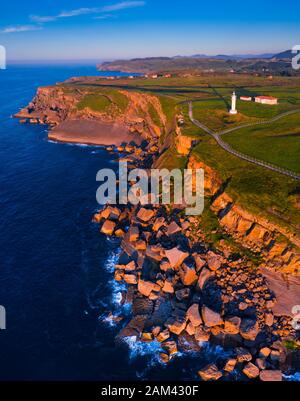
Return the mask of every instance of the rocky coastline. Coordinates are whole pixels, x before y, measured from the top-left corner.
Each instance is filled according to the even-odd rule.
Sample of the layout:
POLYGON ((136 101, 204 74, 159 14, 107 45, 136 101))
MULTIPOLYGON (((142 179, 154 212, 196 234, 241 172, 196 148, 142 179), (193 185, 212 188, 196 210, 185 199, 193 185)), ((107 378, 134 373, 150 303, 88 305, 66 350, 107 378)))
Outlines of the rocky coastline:
POLYGON ((119 91, 117 99, 121 97, 122 103, 127 104, 123 110, 110 95, 101 96, 106 99, 109 105, 100 110, 94 110, 87 106, 80 106, 91 94, 88 90, 76 90, 63 85, 56 85, 48 87, 40 87, 36 95, 29 104, 14 115, 21 123, 44 124, 49 127, 48 138, 61 142, 80 143, 106 146, 111 145, 118 146, 124 143, 134 142, 139 146, 143 140, 156 141, 165 128, 166 120, 159 101, 155 96, 126 91, 119 91))
MULTIPOLYGON (((132 313, 131 320, 118 322, 120 330, 116 340, 121 341, 130 338, 142 343, 155 342, 160 344, 159 358, 162 364, 169 364, 177 354, 192 351, 201 353, 207 343, 222 346, 226 352, 226 357, 219 358, 218 362, 201 367, 196 373, 201 380, 245 380, 280 381, 284 379, 284 374, 292 373, 299 368, 299 353, 295 350, 299 345, 296 332, 291 325, 293 317, 274 314, 273 309, 277 302, 276 296, 270 289, 266 278, 261 271, 255 270, 246 258, 211 248, 202 240, 201 225, 196 217, 186 217, 181 206, 167 208, 161 205, 144 205, 121 207, 108 205, 94 215, 94 222, 99 224, 100 232, 107 236, 115 236, 120 238, 122 251, 115 269, 114 277, 117 282, 126 283, 127 291, 123 295, 122 302, 131 304, 132 313)), ((134 147, 128 156, 133 165, 142 166, 145 154, 136 155, 134 147)), ((157 151, 150 152, 148 148, 147 154, 148 164, 150 153, 153 160, 159 156, 157 151)))
MULTIPOLYGON (((285 241, 278 241, 277 228, 241 210, 225 192, 222 183, 213 170, 200 161, 189 156, 192 140, 183 136, 177 126, 176 141, 179 153, 188 156, 188 168, 204 168, 206 193, 212 198, 210 207, 218 216, 221 225, 238 241, 243 241, 244 245, 262 253, 264 257, 262 266, 266 271, 257 268, 246 256, 238 254, 231 249, 209 245, 201 228, 201 217, 186 217, 182 206, 174 205, 167 207, 161 205, 113 206, 108 205, 95 214, 93 219, 103 236, 120 238, 122 252, 115 267, 114 280, 126 284, 127 291, 123 293, 122 303, 131 305, 132 315, 130 320, 110 316, 118 322, 119 333, 116 340, 121 341, 128 338, 145 343, 155 342, 160 344, 159 358, 162 364, 170 364, 177 354, 190 351, 205 352, 205 343, 216 344, 227 350, 226 356, 211 364, 200 366, 196 374, 200 380, 243 380, 282 381, 285 375, 300 371, 299 334, 293 327, 293 315, 287 313, 296 302, 299 291, 299 282, 294 282, 295 288, 292 299, 285 300, 280 313, 277 308, 283 291, 289 287, 281 273, 294 274, 298 272, 299 258, 285 241), (268 276, 269 268, 280 271, 276 277, 268 276), (263 245, 267 242, 273 245, 267 249, 263 245)), ((166 125, 166 120, 156 96, 126 93, 129 103, 125 113, 99 114, 86 109, 82 112, 74 109, 82 94, 68 95, 59 87, 39 88, 38 94, 30 104, 16 115, 23 122, 42 123, 50 126, 49 138, 62 141, 106 145, 109 152, 115 148, 121 155, 125 154, 130 167, 152 168, 161 157, 163 145, 158 142, 166 125), (117 124, 119 134, 124 127, 124 136, 116 136, 106 125, 104 134, 97 135, 99 142, 80 132, 84 124, 92 124, 91 135, 95 137, 94 124, 117 124), (160 127, 152 120, 148 109, 149 105, 155 109, 160 120, 160 127), (77 120, 76 132, 64 130, 65 124, 71 124, 77 120), (136 137, 135 144, 124 146, 123 142, 131 142, 127 132, 136 137), (147 143, 143 146, 137 146, 139 139, 147 143), (137 114, 140 107, 143 111, 143 119, 137 114)))

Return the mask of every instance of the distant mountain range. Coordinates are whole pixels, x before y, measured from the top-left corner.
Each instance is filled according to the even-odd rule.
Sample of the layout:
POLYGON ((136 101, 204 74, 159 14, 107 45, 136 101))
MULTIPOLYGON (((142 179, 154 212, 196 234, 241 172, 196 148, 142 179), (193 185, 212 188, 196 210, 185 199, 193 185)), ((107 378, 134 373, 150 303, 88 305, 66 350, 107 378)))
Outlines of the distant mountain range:
MULTIPOLYGON (((216 55, 210 56, 212 55, 198 54, 190 56, 191 58, 210 59, 232 60, 245 59, 269 59, 273 57, 274 57, 274 53, 266 53, 262 54, 254 54, 228 55, 216 55)), ((176 56, 173 58, 181 58, 185 56, 183 56, 176 56)))
MULTIPOLYGON (((279 53, 274 53, 252 54, 241 54, 225 55, 219 54, 221 55, 212 55, 198 54, 190 56, 188 57, 190 58, 203 59, 209 59, 232 60, 237 60, 262 59, 285 60, 291 60, 294 56, 295 55, 291 50, 287 50, 279 53)), ((179 56, 181 55, 173 57, 175 59, 182 58, 186 58, 186 56, 179 56)))
POLYGON ((190 56, 158 57, 137 58, 129 60, 117 60, 110 62, 105 62, 98 65, 97 68, 103 71, 113 71, 136 72, 142 73, 189 72, 209 71, 249 73, 255 73, 273 75, 297 75, 300 73, 292 69, 291 60, 294 56, 291 50, 287 50, 276 54, 272 53, 265 53, 261 54, 219 55, 214 56, 202 54, 198 54, 190 56))
POLYGON ((273 59, 280 60, 290 60, 296 55, 290 50, 288 50, 277 54, 272 57, 273 59))

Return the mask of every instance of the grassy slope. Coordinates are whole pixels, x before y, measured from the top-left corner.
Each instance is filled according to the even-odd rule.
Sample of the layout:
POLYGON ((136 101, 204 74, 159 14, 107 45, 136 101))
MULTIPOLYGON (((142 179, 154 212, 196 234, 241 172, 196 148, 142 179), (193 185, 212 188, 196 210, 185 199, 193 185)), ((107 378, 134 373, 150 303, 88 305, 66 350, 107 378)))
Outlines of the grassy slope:
POLYGON ((76 107, 79 111, 87 107, 94 111, 103 112, 107 111, 108 107, 114 104, 118 107, 121 112, 125 111, 128 105, 128 98, 117 89, 113 87, 109 86, 102 86, 90 84, 84 85, 79 83, 75 84, 62 84, 61 86, 67 94, 74 94, 79 91, 80 91, 82 97, 80 101, 77 103, 76 107))
POLYGON ((83 98, 77 105, 77 109, 79 110, 83 110, 84 108, 88 108, 94 111, 98 111, 100 112, 105 111, 105 109, 109 106, 110 106, 111 102, 108 97, 105 96, 101 94, 88 94, 83 97, 83 98))

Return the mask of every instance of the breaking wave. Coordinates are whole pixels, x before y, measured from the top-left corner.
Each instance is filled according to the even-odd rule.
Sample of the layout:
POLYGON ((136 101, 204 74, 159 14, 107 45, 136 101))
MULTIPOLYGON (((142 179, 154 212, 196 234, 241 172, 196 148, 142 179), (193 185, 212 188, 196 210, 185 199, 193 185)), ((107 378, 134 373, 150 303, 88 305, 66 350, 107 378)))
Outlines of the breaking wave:
POLYGON ((138 357, 149 356, 153 358, 153 362, 159 362, 158 356, 159 352, 162 352, 161 344, 157 341, 145 342, 137 341, 137 337, 135 336, 131 336, 129 337, 125 337, 124 340, 128 347, 130 352, 130 359, 134 359, 138 357))
POLYGON ((292 375, 283 375, 284 379, 287 381, 300 381, 300 372, 297 372, 292 375))

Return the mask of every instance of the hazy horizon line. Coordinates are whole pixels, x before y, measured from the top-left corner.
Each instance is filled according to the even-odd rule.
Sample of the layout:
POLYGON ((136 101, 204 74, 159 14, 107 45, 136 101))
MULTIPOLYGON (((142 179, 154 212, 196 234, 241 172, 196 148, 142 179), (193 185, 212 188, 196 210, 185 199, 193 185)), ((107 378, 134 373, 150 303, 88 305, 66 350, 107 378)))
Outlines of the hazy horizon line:
POLYGON ((66 62, 70 63, 91 62, 95 62, 97 63, 114 61, 119 60, 124 60, 152 58, 159 58, 166 57, 170 58, 179 57, 192 57, 196 55, 210 56, 213 57, 221 55, 232 56, 248 56, 246 55, 252 56, 266 54, 275 54, 280 53, 286 50, 279 50, 271 52, 269 51, 255 53, 257 52, 242 53, 244 52, 236 53, 222 53, 222 52, 211 54, 205 53, 201 53, 201 52, 189 55, 179 54, 172 56, 166 56, 162 55, 158 56, 140 56, 124 57, 102 58, 103 59, 97 58, 87 58, 65 59, 60 58, 56 59, 51 58, 33 59, 7 59, 7 64, 19 64, 23 63, 27 64, 36 63, 56 63, 54 62, 61 63, 66 62))

